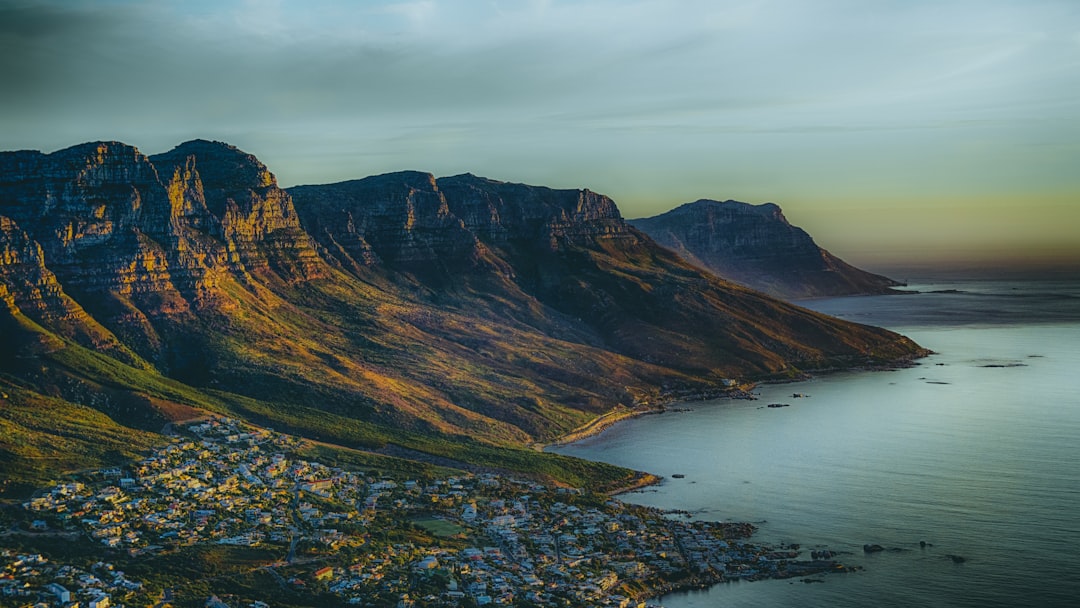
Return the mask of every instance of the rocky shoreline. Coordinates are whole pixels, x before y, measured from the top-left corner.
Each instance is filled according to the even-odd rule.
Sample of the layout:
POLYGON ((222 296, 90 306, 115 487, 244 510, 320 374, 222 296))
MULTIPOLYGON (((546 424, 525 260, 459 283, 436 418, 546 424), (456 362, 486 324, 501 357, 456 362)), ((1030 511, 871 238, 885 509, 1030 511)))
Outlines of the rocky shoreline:
POLYGON ((833 573, 851 573, 863 570, 862 566, 846 566, 838 562, 829 560, 811 560, 807 561, 784 561, 782 569, 775 571, 733 576, 717 571, 702 573, 689 580, 665 583, 645 589, 635 600, 655 600, 669 594, 703 590, 717 585, 742 581, 751 582, 765 580, 786 580, 798 578, 804 583, 824 583, 824 579, 808 577, 833 573))
POLYGON ((616 411, 609 412, 598 417, 578 428, 546 444, 539 444, 535 446, 538 450, 543 451, 550 447, 566 445, 597 435, 619 422, 643 416, 664 413, 667 409, 660 407, 647 409, 616 411))
POLYGON ((537 443, 534 447, 542 452, 550 447, 568 445, 597 435, 619 422, 644 416, 693 411, 688 407, 671 407, 675 405, 724 398, 753 400, 757 398, 751 391, 759 384, 749 383, 731 387, 673 392, 660 396, 655 403, 643 406, 639 409, 614 410, 596 418, 582 426, 547 443, 537 443))

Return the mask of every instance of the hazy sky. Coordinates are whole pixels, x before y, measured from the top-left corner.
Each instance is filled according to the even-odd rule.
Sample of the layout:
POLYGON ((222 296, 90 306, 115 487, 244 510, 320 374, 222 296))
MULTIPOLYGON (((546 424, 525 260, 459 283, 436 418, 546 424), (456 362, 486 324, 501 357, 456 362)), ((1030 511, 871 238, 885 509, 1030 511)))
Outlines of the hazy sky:
POLYGON ((700 197, 779 203, 791 221, 808 229, 821 244, 850 261, 866 265, 991 255, 1030 258, 1067 254, 1080 261, 1080 0, 942 0, 580 1, 445 0, 352 2, 261 0, 153 1, 0 0, 0 149, 32 148, 50 151, 88 140, 121 140, 151 155, 195 137, 224 140, 260 157, 285 185, 334 181, 411 168, 446 175, 468 171, 498 179, 562 187, 587 187, 613 196, 627 217, 649 216, 700 197))

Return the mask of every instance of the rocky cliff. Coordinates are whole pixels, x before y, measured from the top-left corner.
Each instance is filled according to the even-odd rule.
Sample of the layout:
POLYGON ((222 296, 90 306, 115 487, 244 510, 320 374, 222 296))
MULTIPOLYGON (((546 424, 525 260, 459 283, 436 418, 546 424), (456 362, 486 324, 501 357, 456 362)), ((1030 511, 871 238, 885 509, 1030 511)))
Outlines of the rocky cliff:
MULTIPOLYGON (((125 362, 134 364, 138 361, 109 331, 99 325, 81 306, 65 293, 55 275, 44 265, 44 254, 40 245, 29 237, 12 219, 0 216, 0 300, 5 308, 3 317, 13 319, 20 316, 36 325, 51 327, 60 335, 92 348, 107 352, 125 362)), ((10 340, 4 342, 9 355, 28 354, 22 350, 26 345, 9 333, 10 340)), ((59 346, 54 340, 52 347, 59 346)))
POLYGON ((300 186, 289 189, 307 229, 337 263, 351 269, 384 265, 399 270, 408 270, 429 276, 437 272, 496 269, 513 273, 512 265, 506 266, 506 254, 513 250, 559 252, 575 247, 595 245, 596 240, 640 238, 624 222, 611 198, 586 190, 561 190, 495 181, 468 174, 438 179, 427 173, 401 172, 327 185, 300 186), (493 256, 492 249, 502 252, 493 256))
POLYGON ((611 198, 586 190, 562 190, 496 181, 471 175, 434 179, 431 175, 408 172, 331 185, 291 188, 304 224, 345 267, 407 269, 441 286, 458 285, 455 296, 479 300, 501 297, 501 307, 487 307, 486 315, 528 324, 550 334, 562 326, 577 330, 578 339, 640 362, 719 382, 726 378, 785 373, 794 367, 815 368, 859 358, 866 348, 848 343, 850 327, 719 280, 683 262, 624 221, 611 198))
POLYGON ((734 201, 698 200, 654 217, 631 220, 631 224, 646 233, 658 243, 675 251, 685 259, 722 277, 777 297, 792 299, 830 296, 890 293, 899 282, 855 268, 818 246, 805 231, 789 223, 778 206, 771 203, 755 205, 734 201))
POLYGON ((301 226, 291 198, 278 186, 272 173, 255 157, 223 143, 197 140, 180 145, 168 152, 151 157, 150 161, 160 170, 171 201, 170 228, 178 240, 188 241, 199 253, 198 263, 208 260, 215 266, 224 265, 234 272, 254 272, 266 278, 294 282, 323 276, 325 269, 308 236, 301 226))
POLYGON ((614 202, 606 196, 587 190, 560 190, 498 181, 467 174, 439 179, 437 183, 446 195, 453 212, 484 241, 500 247, 509 243, 524 243, 554 251, 566 250, 574 246, 591 246, 596 239, 636 238, 627 228, 614 202))
POLYGON ((298 204, 306 228, 338 263, 354 270, 383 263, 395 269, 422 272, 431 270, 464 269, 478 264, 484 256, 484 251, 478 240, 450 210, 433 175, 417 172, 401 172, 328 185, 294 187, 289 192, 298 204))
MULTIPOLYGON (((184 323, 184 318, 211 309, 234 309, 238 304, 219 287, 222 279, 251 283, 253 273, 262 281, 290 283, 320 276, 326 269, 301 226, 289 196, 277 187, 273 176, 253 157, 219 142, 193 141, 150 159, 131 146, 116 142, 99 142, 79 145, 47 155, 36 152, 0 153, 0 213, 11 219, 42 251, 42 260, 66 291, 82 300, 96 318, 147 359, 158 360, 169 347, 161 333, 184 323)), ((57 307, 50 316, 59 319, 64 313, 57 307)))

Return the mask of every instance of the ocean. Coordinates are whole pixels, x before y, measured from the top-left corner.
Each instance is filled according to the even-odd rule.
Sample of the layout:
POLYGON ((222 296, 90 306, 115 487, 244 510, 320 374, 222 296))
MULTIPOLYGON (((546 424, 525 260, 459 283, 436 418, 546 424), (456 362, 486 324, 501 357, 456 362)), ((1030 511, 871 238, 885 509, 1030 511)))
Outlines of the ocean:
POLYGON ((598 435, 555 451, 665 475, 663 484, 620 496, 625 501, 685 511, 705 520, 754 522, 760 527, 753 540, 763 543, 800 543, 805 559, 813 548, 829 548, 844 565, 863 567, 858 573, 821 575, 822 585, 793 580, 727 583, 702 591, 675 593, 656 600, 668 608, 719 606, 1080 606, 1080 281, 954 281, 912 283, 910 295, 837 298, 801 302, 806 307, 854 321, 883 326, 901 332, 936 352, 909 369, 835 373, 799 383, 760 386, 758 401, 724 399, 687 404, 693 410, 642 417, 618 424, 598 435), (865 544, 880 544, 886 551, 866 554, 865 544), (790 407, 767 408, 776 402, 790 407))

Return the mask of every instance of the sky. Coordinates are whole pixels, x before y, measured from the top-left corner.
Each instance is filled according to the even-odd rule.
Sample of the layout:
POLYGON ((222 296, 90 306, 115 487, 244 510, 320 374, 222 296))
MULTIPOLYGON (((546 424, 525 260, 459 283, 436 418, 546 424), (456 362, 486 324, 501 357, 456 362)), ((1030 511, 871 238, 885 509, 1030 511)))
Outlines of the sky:
POLYGON ((505 181, 594 190, 613 197, 627 218, 651 216, 699 198, 778 203, 790 221, 808 230, 821 245, 851 262, 871 269, 944 263, 1058 263, 1080 267, 1080 2, 1073 0, 433 0, 331 2, 324 0, 0 0, 0 148, 52 151, 91 140, 120 140, 152 155, 194 138, 224 140, 262 159, 284 185, 333 182, 410 168, 447 176, 467 172, 505 181))

